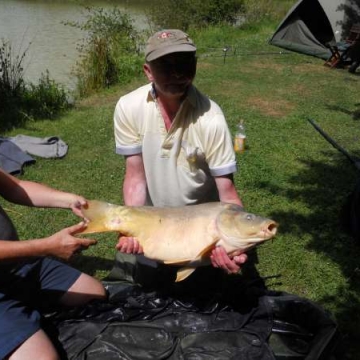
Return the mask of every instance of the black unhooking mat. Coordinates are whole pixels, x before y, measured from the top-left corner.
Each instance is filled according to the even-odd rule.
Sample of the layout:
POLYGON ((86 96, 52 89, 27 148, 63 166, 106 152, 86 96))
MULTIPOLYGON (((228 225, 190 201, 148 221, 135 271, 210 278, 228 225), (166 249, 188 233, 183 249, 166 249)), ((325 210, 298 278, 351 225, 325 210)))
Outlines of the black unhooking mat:
POLYGON ((45 321, 63 359, 99 360, 128 359, 140 360, 185 359, 189 360, 218 359, 268 360, 279 359, 283 360, 302 359, 311 360, 320 359, 324 360, 333 359, 334 349, 338 337, 336 324, 329 314, 309 300, 285 293, 268 291, 265 287, 255 284, 245 284, 240 280, 242 276, 227 276, 227 281, 220 285, 214 283, 211 287, 202 288, 201 283, 189 287, 185 282, 178 287, 167 291, 150 291, 136 285, 112 282, 105 283, 109 293, 109 299, 105 302, 94 302, 80 308, 76 308, 66 312, 47 315, 45 321))

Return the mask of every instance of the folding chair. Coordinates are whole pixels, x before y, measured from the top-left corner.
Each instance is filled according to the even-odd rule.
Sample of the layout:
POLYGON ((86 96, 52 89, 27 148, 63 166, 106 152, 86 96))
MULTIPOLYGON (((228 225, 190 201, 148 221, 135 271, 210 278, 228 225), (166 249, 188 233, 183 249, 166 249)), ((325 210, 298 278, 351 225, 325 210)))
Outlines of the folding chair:
POLYGON ((331 52, 330 57, 326 61, 324 65, 326 65, 332 68, 338 67, 342 67, 352 62, 353 59, 349 56, 353 47, 360 42, 360 23, 358 24, 353 24, 350 29, 348 37, 344 41, 334 44, 328 43, 327 46, 331 52))

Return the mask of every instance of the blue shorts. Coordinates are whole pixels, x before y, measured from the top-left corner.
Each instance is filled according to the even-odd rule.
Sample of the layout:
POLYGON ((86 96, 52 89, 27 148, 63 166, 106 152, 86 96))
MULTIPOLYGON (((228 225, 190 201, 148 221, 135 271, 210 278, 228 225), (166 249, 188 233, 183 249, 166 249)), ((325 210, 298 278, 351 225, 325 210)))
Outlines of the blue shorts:
POLYGON ((12 270, 5 266, 0 266, 0 360, 9 354, 40 329, 41 312, 56 308, 59 304, 59 300, 81 275, 81 272, 56 260, 45 258, 31 260, 12 270))

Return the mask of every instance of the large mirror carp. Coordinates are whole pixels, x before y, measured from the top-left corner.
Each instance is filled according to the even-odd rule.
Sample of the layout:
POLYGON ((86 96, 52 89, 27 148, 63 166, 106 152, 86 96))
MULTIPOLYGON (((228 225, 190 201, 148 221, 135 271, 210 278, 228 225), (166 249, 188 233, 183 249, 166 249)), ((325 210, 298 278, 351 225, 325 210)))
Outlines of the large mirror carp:
POLYGON ((88 202, 88 206, 83 209, 83 213, 88 222, 88 226, 82 233, 118 232, 125 236, 135 237, 142 246, 146 257, 171 265, 183 266, 177 273, 177 281, 185 280, 198 266, 210 264, 209 256, 215 246, 223 246, 228 254, 238 250, 246 251, 255 246, 274 237, 277 231, 278 224, 274 221, 257 215, 246 212, 239 205, 218 202, 214 202, 182 207, 162 207, 142 206, 138 207, 124 206, 93 200, 88 202))

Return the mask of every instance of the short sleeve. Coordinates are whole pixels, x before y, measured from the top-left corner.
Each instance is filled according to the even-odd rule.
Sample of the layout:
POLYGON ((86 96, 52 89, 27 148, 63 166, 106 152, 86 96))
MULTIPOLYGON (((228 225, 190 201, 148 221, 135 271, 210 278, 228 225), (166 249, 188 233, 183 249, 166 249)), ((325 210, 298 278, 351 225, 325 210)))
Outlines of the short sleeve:
POLYGON ((236 159, 231 136, 227 123, 223 114, 220 109, 216 114, 206 121, 206 125, 204 128, 203 141, 206 159, 212 176, 221 176, 236 172, 236 159))
POLYGON ((141 138, 139 133, 139 129, 137 129, 137 123, 135 119, 133 119, 132 113, 130 110, 126 111, 124 99, 120 98, 115 108, 114 117, 114 128, 116 149, 116 153, 122 155, 132 155, 136 154, 141 153, 142 149, 141 138))

